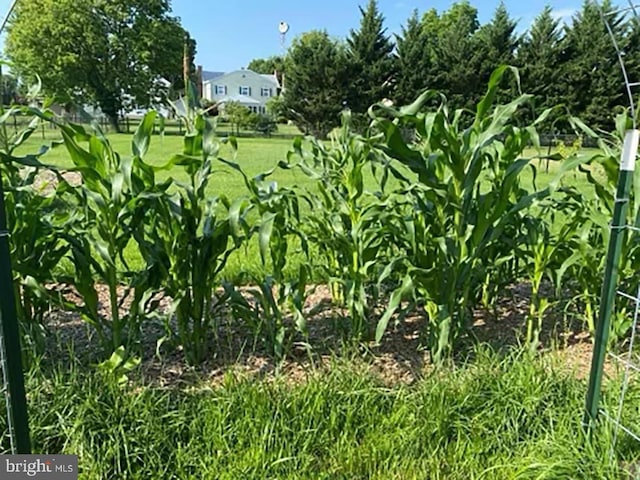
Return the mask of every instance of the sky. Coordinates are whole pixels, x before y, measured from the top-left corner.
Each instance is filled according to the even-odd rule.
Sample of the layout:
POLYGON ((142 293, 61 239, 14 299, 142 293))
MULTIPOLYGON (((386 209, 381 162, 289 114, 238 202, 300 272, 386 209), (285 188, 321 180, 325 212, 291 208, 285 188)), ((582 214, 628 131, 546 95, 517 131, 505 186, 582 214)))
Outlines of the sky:
MULTIPOLYGON (((285 49, 292 39, 308 30, 323 29, 336 38, 345 38, 351 29, 357 29, 360 19, 359 5, 365 6, 368 0, 233 0, 229 1, 215 0, 172 0, 173 14, 181 19, 183 25, 197 41, 196 63, 211 71, 229 71, 246 67, 251 60, 279 54, 283 51, 278 26, 281 21, 287 22, 290 27, 285 39, 285 49)), ((453 2, 437 0, 378 0, 378 6, 385 18, 385 25, 389 33, 399 33, 415 8, 421 13, 431 8, 441 11, 448 9, 453 2)), ((547 3, 551 5, 557 16, 567 19, 581 6, 581 0, 505 0, 505 4, 512 17, 519 21, 519 30, 524 31, 547 3)), ((478 9, 480 22, 484 23, 489 20, 498 4, 495 0, 471 0, 471 4, 478 9)), ((13 0, 0 0, 0 18, 4 18, 13 0)))
MULTIPOLYGON (((198 54, 195 61, 206 70, 217 71, 229 71, 245 67, 253 58, 263 58, 282 53, 282 48, 278 25, 282 20, 291 26, 285 40, 285 47, 298 35, 313 29, 324 29, 335 38, 345 38, 351 29, 357 29, 360 19, 359 5, 365 6, 368 0, 246 0, 238 1, 202 0, 172 0, 173 13, 180 17, 183 25, 197 41, 198 54)), ((441 11, 448 9, 453 2, 437 0, 378 0, 378 6, 385 18, 385 25, 389 33, 399 33, 415 8, 421 13, 431 8, 441 11)), ((581 0, 505 0, 505 4, 512 17, 519 20, 519 29, 524 31, 548 2, 559 17, 569 18, 581 6, 581 0)), ((480 23, 490 20, 499 2, 490 0, 471 0, 471 4, 478 8, 480 23)))

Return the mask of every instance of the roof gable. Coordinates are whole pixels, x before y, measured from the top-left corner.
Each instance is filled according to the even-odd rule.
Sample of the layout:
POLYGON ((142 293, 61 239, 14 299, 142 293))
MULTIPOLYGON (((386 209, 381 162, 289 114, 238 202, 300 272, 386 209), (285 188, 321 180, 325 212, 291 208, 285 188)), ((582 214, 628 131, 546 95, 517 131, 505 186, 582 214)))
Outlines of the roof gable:
POLYGON ((214 79, 225 75, 225 73, 223 72, 209 71, 202 71, 202 80, 205 81, 209 81, 214 79))
POLYGON ((242 74, 249 75, 262 80, 266 80, 273 84, 275 87, 279 87, 279 84, 275 75, 271 74, 259 74, 251 70, 244 69, 228 72, 210 79, 205 79, 203 74, 203 82, 209 82, 213 80, 223 82, 227 77, 234 76, 238 74, 242 74))

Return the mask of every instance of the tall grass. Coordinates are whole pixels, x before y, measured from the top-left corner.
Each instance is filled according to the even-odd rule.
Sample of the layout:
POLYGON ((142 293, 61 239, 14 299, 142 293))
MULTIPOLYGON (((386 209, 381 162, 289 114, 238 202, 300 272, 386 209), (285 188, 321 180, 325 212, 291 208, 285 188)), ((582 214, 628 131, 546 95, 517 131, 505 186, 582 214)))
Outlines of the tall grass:
MULTIPOLYGON (((222 385, 212 388, 203 381, 189 389, 169 390, 134 384, 122 387, 114 377, 88 374, 78 366, 51 374, 37 370, 27 379, 35 452, 79 454, 82 479, 149 478, 284 479, 293 478, 499 479, 528 478, 564 479, 625 478, 618 465, 638 458, 640 450, 620 444, 622 459, 609 459, 610 434, 604 427, 590 442, 582 436, 580 422, 585 385, 569 373, 527 355, 513 354, 504 359, 488 352, 481 352, 470 364, 438 370, 412 386, 387 387, 360 365, 337 360, 329 372, 319 372, 301 384, 288 384, 285 378, 259 382, 228 375, 222 385)), ((631 403, 624 414, 633 415, 631 403)), ((634 398, 640 394, 635 386, 634 398)))

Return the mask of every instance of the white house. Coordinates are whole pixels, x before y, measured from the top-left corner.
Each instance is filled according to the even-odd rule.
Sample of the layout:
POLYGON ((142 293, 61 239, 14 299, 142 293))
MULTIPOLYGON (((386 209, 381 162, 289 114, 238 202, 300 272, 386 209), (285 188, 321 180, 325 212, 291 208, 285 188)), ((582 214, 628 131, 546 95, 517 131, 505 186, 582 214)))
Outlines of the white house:
POLYGON ((266 102, 272 97, 279 95, 281 87, 275 74, 260 74, 246 69, 242 69, 228 73, 212 72, 203 72, 203 81, 202 94, 203 98, 219 104, 224 108, 224 104, 231 101, 236 101, 245 106, 255 113, 266 113, 266 102))

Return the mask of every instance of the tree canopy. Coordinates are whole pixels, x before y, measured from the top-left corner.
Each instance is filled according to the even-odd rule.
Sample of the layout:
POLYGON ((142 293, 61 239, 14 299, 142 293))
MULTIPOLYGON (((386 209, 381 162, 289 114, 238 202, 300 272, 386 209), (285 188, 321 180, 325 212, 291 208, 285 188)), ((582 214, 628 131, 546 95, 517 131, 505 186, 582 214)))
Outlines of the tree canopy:
POLYGON ((281 56, 273 56, 266 58, 257 58, 252 60, 246 68, 257 73, 264 74, 272 74, 277 71, 280 75, 284 70, 284 58, 281 56))
POLYGON ((361 18, 361 24, 359 30, 352 30, 347 40, 347 51, 351 75, 350 90, 347 101, 350 109, 356 114, 356 118, 365 114, 371 105, 391 96, 396 78, 396 60, 393 54, 394 46, 384 27, 384 18, 378 9, 376 0, 370 0, 365 10, 360 6, 361 18))
POLYGON ((334 128, 340 124, 340 113, 346 106, 349 82, 347 57, 344 45, 330 38, 326 31, 312 31, 302 35, 294 40, 288 54, 285 66, 287 74, 284 95, 284 106, 291 118, 302 131, 323 138, 334 128))
POLYGON ((158 80, 163 78, 176 88, 181 88, 183 75, 183 54, 185 41, 191 51, 195 52, 195 43, 181 25, 179 19, 170 16, 170 4, 168 0, 32 0, 18 3, 8 26, 6 53, 14 65, 13 69, 24 79, 38 74, 42 80, 44 91, 64 103, 75 102, 97 105, 116 127, 121 110, 131 104, 142 107, 153 103, 168 87, 158 80))

